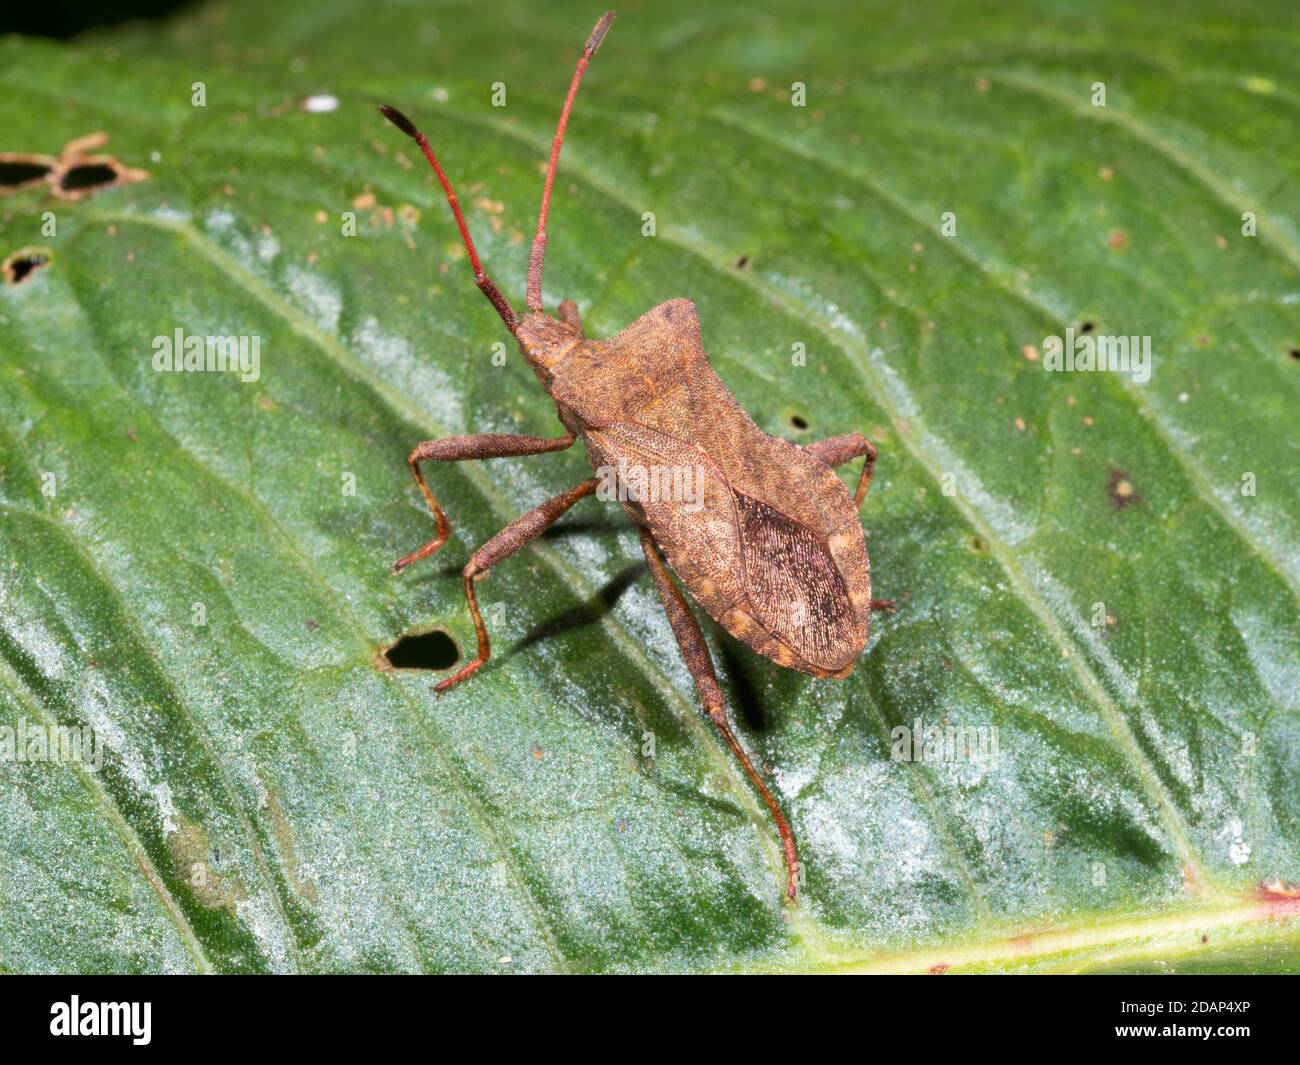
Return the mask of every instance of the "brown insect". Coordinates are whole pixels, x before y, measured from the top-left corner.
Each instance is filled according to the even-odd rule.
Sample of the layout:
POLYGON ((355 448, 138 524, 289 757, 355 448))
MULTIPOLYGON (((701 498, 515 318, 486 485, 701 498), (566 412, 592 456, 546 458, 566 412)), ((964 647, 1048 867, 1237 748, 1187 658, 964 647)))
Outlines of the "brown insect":
POLYGON ((475 585, 495 565, 529 544, 579 500, 616 483, 617 497, 640 531, 643 553, 701 702, 771 813, 783 845, 788 874, 787 899, 796 896, 799 868, 793 834, 776 800, 730 726, 723 696, 702 631, 668 567, 715 622, 759 653, 782 665, 819 677, 847 678, 867 641, 869 621, 873 604, 867 551, 858 511, 870 483, 877 449, 860 433, 835 437, 801 447, 763 432, 748 416, 710 366, 704 351, 695 306, 685 298, 659 304, 609 340, 586 338, 575 302, 563 300, 554 319, 543 311, 541 282, 548 210, 563 138, 582 75, 614 19, 610 11, 598 20, 577 62, 554 137, 528 269, 526 314, 520 318, 482 268, 455 193, 427 140, 403 114, 383 104, 382 115, 417 142, 446 193, 479 287, 497 311, 555 404, 566 432, 557 439, 483 433, 422 442, 409 454, 408 464, 437 524, 436 538, 394 565, 394 573, 438 550, 450 536, 450 522, 422 476, 421 462, 524 456, 566 449, 581 438, 597 476, 584 481, 517 518, 473 553, 463 570, 464 589, 477 637, 477 656, 435 687, 440 693, 471 676, 490 658, 490 639, 476 600, 475 585), (866 459, 852 499, 832 468, 861 455, 866 459), (669 471, 674 486, 692 481, 692 502, 654 488, 655 471, 669 471))

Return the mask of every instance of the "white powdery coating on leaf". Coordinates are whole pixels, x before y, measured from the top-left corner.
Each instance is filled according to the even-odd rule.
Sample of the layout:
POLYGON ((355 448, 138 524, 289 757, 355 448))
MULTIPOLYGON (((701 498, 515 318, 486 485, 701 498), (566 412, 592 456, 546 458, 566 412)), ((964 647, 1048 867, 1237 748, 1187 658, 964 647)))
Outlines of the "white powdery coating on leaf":
POLYGON ((859 324, 853 317, 813 288, 805 280, 782 275, 776 275, 772 278, 778 286, 791 294, 801 303, 812 309, 813 317, 828 324, 833 330, 848 335, 858 342, 863 341, 863 334, 859 324))
POLYGON ((281 918, 270 897, 265 891, 252 898, 236 901, 236 916, 252 933, 271 963, 270 967, 273 972, 286 973, 294 971, 295 967, 289 956, 288 926, 281 918))
POLYGON ((256 257, 252 243, 245 234, 236 229, 237 219, 234 213, 224 208, 218 208, 209 212, 204 221, 204 228, 215 237, 226 251, 240 262, 246 265, 256 257))
POLYGON ((35 662, 39 663, 42 673, 52 680, 62 680, 69 671, 69 666, 72 665, 61 641, 50 636, 47 629, 36 620, 27 623, 9 626, 8 631, 10 636, 35 662))
POLYGON ((409 341, 402 337, 385 331, 374 316, 366 318, 350 338, 351 346, 363 352, 367 364, 420 406, 427 407, 442 427, 452 432, 462 432, 464 422, 460 392, 446 373, 433 362, 430 356, 416 354, 409 341))
POLYGON ((1231 818, 1215 838, 1227 841, 1227 855, 1233 865, 1243 865, 1249 860, 1252 852, 1252 847, 1244 838, 1244 824, 1240 818, 1231 818))
POLYGON ((137 749, 129 743, 120 725, 109 716, 104 708, 98 705, 84 707, 83 712, 99 743, 115 752, 127 777, 141 796, 150 795, 156 804, 160 821, 165 832, 170 834, 180 830, 179 812, 169 783, 165 781, 152 782, 143 758, 137 749))
POLYGON ((319 274, 311 272, 295 265, 290 265, 285 272, 286 282, 292 294, 308 312, 313 322, 317 327, 330 334, 336 334, 342 307, 342 298, 337 288, 319 274))
POLYGON ((791 800, 798 798, 803 789, 816 778, 816 769, 814 765, 810 765, 791 770, 776 766, 772 768, 771 775, 778 789, 785 798, 791 800))
POLYGON ((271 234, 262 234, 257 241, 257 250, 258 258, 264 263, 270 264, 281 251, 279 243, 271 234))
POLYGON ((167 205, 159 205, 149 213, 156 219, 163 222, 177 224, 187 224, 192 220, 192 216, 188 211, 167 205))

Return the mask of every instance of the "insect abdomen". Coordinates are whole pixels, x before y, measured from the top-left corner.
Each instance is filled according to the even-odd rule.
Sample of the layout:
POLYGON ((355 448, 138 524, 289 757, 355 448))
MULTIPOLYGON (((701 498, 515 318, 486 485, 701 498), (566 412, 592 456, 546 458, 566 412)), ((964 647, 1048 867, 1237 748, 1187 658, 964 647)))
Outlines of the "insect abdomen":
POLYGON ((641 470, 647 485, 656 471, 668 471, 671 484, 692 489, 695 495, 619 500, 635 519, 647 525, 677 576, 705 610, 738 639, 781 664, 820 676, 846 675, 866 643, 871 597, 869 563, 858 513, 842 482, 820 459, 792 443, 768 435, 753 422, 709 364, 702 347, 695 308, 687 300, 673 300, 649 311, 616 337, 584 346, 562 364, 552 395, 582 422, 593 465, 625 479, 623 470, 641 470))

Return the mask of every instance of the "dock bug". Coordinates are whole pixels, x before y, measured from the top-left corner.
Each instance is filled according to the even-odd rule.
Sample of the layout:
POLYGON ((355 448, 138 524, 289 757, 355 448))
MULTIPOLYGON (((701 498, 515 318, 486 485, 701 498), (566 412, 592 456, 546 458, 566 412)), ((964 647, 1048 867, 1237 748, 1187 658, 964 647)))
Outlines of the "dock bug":
MULTIPOLYGON (((479 288, 492 304, 554 402, 566 433, 554 438, 496 434, 457 436, 422 442, 410 454, 407 462, 436 523, 436 538, 394 564, 395 573, 440 549, 450 536, 450 522, 424 479, 420 463, 523 456, 564 450, 580 439, 596 472, 627 480, 631 469, 643 471, 636 485, 620 484, 617 498, 639 530, 645 559, 702 705, 770 812, 785 852, 788 900, 796 897, 799 867, 793 833, 772 793, 730 725, 722 691, 699 623, 669 571, 714 620, 737 639, 778 664, 822 678, 846 678, 866 644, 873 605, 868 555, 858 511, 870 484, 877 451, 865 437, 854 432, 802 446, 766 434, 749 417, 710 366, 703 349, 696 308, 688 298, 671 299, 651 309, 611 339, 587 339, 574 301, 564 300, 553 318, 543 311, 542 272, 547 240, 547 218, 563 137, 583 74, 614 20, 611 11, 597 21, 577 62, 554 136, 528 268, 525 315, 519 316, 483 269, 455 192, 426 138, 404 114, 385 104, 380 112, 419 146, 446 194, 479 288), (698 498, 685 506, 656 476, 654 472, 692 470, 698 498), (832 468, 863 455, 864 465, 852 498, 832 468)), ((476 599, 475 582, 537 537, 581 499, 596 493, 604 477, 587 479, 517 518, 475 551, 463 569, 464 591, 477 636, 477 656, 435 687, 441 693, 475 674, 490 657, 490 639, 476 599)))

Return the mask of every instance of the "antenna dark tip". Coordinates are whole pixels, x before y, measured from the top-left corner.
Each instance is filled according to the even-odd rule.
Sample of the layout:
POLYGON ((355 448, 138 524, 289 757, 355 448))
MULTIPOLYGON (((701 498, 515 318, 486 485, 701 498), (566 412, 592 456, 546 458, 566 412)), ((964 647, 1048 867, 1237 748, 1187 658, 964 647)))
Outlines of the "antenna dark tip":
POLYGON ((413 138, 418 137, 418 131, 413 123, 401 112, 387 104, 380 104, 379 109, 380 113, 390 122, 407 135, 413 138))
POLYGON ((606 12, 599 20, 593 29, 585 45, 584 52, 589 57, 595 54, 616 17, 616 13, 612 10, 606 12))

